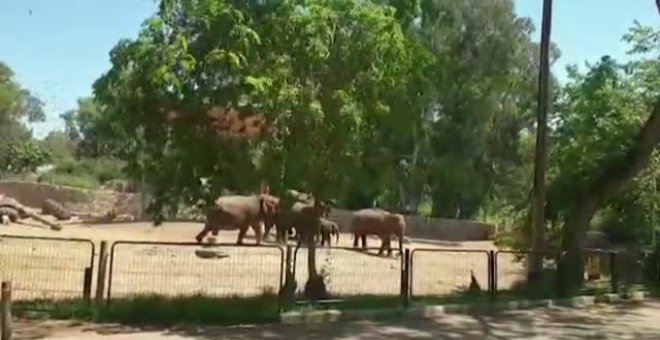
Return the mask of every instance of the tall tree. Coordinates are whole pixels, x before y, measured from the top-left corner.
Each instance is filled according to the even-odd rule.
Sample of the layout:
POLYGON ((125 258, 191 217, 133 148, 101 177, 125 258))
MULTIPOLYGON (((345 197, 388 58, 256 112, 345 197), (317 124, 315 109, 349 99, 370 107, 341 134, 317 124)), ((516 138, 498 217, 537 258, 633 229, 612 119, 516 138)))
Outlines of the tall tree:
POLYGON ((18 142, 24 142, 30 139, 31 133, 24 124, 26 122, 36 122, 45 120, 45 115, 42 108, 43 104, 38 98, 22 87, 14 78, 14 74, 10 67, 4 63, 0 61, 0 170, 5 170, 8 165, 9 146, 18 142))
POLYGON ((659 33, 651 28, 642 26, 637 23, 624 38, 632 45, 631 53, 639 56, 633 61, 622 66, 607 56, 591 68, 585 76, 571 69, 571 77, 575 80, 566 86, 558 107, 559 121, 556 156, 551 157, 557 161, 558 170, 549 188, 548 217, 562 225, 562 247, 567 253, 561 264, 562 283, 570 290, 582 284, 583 254, 587 231, 596 212, 624 189, 647 165, 660 140, 660 47, 657 42, 659 33))
MULTIPOLYGON (((152 213, 156 214, 166 206, 176 206, 182 198, 188 203, 215 198, 224 188, 243 192, 257 189, 261 178, 267 179, 271 190, 277 193, 291 186, 313 193, 317 200, 334 197, 358 168, 364 151, 363 144, 375 131, 378 123, 393 115, 386 99, 405 83, 413 63, 412 50, 395 17, 392 8, 372 3, 347 0, 322 0, 259 2, 242 2, 209 0, 191 1, 163 0, 158 15, 147 20, 137 40, 122 40, 111 52, 112 69, 95 83, 96 99, 107 108, 102 112, 124 133, 138 128, 144 141, 145 164, 154 168, 147 179, 155 188, 156 199, 161 201, 152 213)), ((314 245, 309 249, 309 278, 307 286, 311 296, 322 296, 325 292, 324 283, 316 268, 314 245)), ((127 152, 123 157, 137 164, 136 153, 127 152)))

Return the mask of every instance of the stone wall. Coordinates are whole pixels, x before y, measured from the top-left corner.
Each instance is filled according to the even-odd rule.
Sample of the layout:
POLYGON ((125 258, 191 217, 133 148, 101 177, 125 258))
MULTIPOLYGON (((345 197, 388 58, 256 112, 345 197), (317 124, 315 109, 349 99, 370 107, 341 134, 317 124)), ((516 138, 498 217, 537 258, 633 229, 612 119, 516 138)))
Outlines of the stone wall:
MULTIPOLYGON (((436 218, 432 218, 413 215, 405 215, 406 227, 406 235, 409 237, 453 241, 473 241, 488 240, 492 238, 496 228, 492 225, 476 221, 436 218)), ((338 209, 333 209, 328 217, 337 223, 342 231, 348 231, 350 222, 351 211, 338 209)))
MULTIPOLYGON (((48 198, 56 200, 72 211, 83 213, 103 214, 114 208, 118 214, 130 214, 136 217, 140 216, 141 208, 141 195, 132 193, 119 193, 109 190, 101 190, 93 191, 74 188, 37 183, 19 182, 0 182, 0 193, 13 197, 26 205, 36 208, 40 208, 43 201, 48 198)), ((405 217, 408 237, 456 241, 466 241, 487 240, 493 237, 494 231, 494 226, 476 221, 466 220, 431 218, 410 215, 405 217)), ((341 230, 348 231, 351 211, 338 209, 333 209, 329 218, 338 223, 341 230)))
POLYGON ((15 198, 24 205, 35 208, 41 208, 44 201, 49 198, 57 201, 62 204, 67 208, 77 213, 92 214, 104 214, 114 208, 119 214, 128 213, 138 217, 141 209, 140 195, 129 193, 119 193, 109 190, 85 190, 83 189, 28 182, 12 182, 6 181, 0 183, 0 193, 15 198))

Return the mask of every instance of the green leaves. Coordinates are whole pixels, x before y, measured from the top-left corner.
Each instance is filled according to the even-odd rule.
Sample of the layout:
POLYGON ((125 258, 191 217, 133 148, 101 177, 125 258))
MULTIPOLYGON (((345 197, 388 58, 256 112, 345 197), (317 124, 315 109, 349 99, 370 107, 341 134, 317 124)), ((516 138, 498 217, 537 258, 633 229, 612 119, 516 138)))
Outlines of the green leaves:
POLYGON ((22 142, 14 143, 10 144, 7 159, 7 165, 9 172, 16 174, 22 174, 26 172, 33 172, 40 166, 45 164, 50 161, 51 157, 50 155, 42 145, 33 140, 29 140, 22 142))

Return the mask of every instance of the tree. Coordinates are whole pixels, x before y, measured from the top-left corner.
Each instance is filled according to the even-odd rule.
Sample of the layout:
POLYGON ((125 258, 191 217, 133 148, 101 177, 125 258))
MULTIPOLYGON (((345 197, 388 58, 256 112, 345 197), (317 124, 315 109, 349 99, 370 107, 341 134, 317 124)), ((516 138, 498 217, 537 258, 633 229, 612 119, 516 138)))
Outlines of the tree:
POLYGON ((22 174, 36 171, 37 167, 46 164, 50 159, 50 154, 44 149, 42 145, 33 140, 28 140, 28 141, 13 143, 9 145, 8 161, 8 165, 7 165, 9 172, 16 174, 22 174))
MULTIPOLYGON (((433 203, 433 215, 456 218, 474 218, 504 186, 509 185, 509 173, 521 166, 520 143, 523 134, 533 127, 533 108, 538 60, 538 47, 529 38, 534 26, 529 19, 516 17, 511 0, 483 1, 468 1, 426 0, 421 2, 421 14, 416 36, 435 57, 434 66, 428 76, 433 82, 433 100, 429 106, 430 144, 432 155, 428 171, 433 203)), ((551 54, 552 62, 558 57, 558 50, 554 47, 551 54)))
POLYGON ((556 154, 556 171, 549 190, 548 218, 562 226, 561 246, 567 253, 560 266, 561 282, 568 289, 573 289, 582 283, 583 254, 587 231, 595 213, 621 192, 648 164, 652 154, 660 141, 660 94, 659 90, 660 72, 660 49, 657 43, 658 32, 637 23, 624 38, 632 45, 631 53, 642 57, 623 65, 606 56, 599 63, 591 67, 587 75, 581 75, 574 69, 570 69, 570 74, 574 81, 566 86, 558 107, 558 121, 556 154))
MULTIPOLYGON (((387 99, 405 83, 413 64, 412 49, 395 17, 392 8, 368 2, 337 0, 281 1, 276 2, 188 1, 164 0, 156 17, 147 20, 136 41, 120 41, 111 53, 112 68, 95 83, 95 97, 105 108, 106 120, 115 122, 116 132, 125 136, 136 129, 143 140, 143 150, 149 170, 147 179, 154 187, 157 203, 151 213, 157 215, 167 207, 176 208, 182 199, 187 203, 209 201, 226 189, 243 192, 257 189, 260 179, 265 178, 274 192, 281 192, 292 186, 313 193, 316 202, 338 196, 353 172, 358 171, 364 143, 377 131, 378 123, 393 115, 387 99)), ((317 297, 325 294, 325 285, 316 268, 314 245, 309 249, 309 294, 317 297)), ((140 140, 127 137, 123 157, 134 165, 138 163, 136 150, 140 140)))
POLYGON ((107 156, 115 152, 112 140, 109 136, 112 128, 111 124, 101 112, 102 110, 99 104, 91 97, 79 98, 77 104, 77 108, 67 111, 60 116, 64 120, 65 126, 65 132, 70 140, 76 144, 76 153, 78 157, 92 157, 107 156))
POLYGON ((25 142, 31 138, 31 133, 24 124, 24 121, 31 122, 44 121, 45 115, 42 109, 43 103, 26 89, 22 88, 20 84, 15 81, 13 71, 4 63, 0 62, 0 169, 6 169, 9 161, 9 146, 13 143, 25 142))

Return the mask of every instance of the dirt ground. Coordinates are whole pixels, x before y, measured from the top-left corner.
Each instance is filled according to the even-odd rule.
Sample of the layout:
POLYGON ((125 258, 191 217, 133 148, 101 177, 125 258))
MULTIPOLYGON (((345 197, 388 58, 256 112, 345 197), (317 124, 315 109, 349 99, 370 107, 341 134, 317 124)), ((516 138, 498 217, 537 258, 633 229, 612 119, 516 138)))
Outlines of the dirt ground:
POLYGON ((493 315, 447 315, 431 320, 418 320, 313 324, 292 326, 278 325, 219 327, 190 327, 170 329, 137 329, 119 325, 91 325, 56 322, 17 322, 15 329, 15 339, 74 340, 78 339, 101 340, 204 340, 227 339, 241 340, 254 339, 340 339, 344 340, 361 339, 371 340, 390 339, 501 339, 547 340, 554 339, 568 340, 579 339, 647 340, 660 339, 660 303, 652 301, 637 305, 598 305, 587 308, 567 308, 557 307, 505 312, 493 315))
MULTIPOLYGON (((113 297, 144 293, 156 293, 168 295, 201 293, 214 296, 241 295, 257 295, 268 291, 276 292, 280 283, 284 251, 271 240, 264 243, 271 247, 251 247, 256 240, 249 230, 244 247, 224 246, 205 248, 198 245, 167 245, 114 243, 109 284, 113 297), (195 252, 202 249, 214 249, 222 254, 219 258, 201 258, 195 252)), ((0 227, 0 235, 53 237, 60 238, 81 238, 92 242, 68 242, 0 237, 0 280, 13 280, 15 299, 81 296, 85 269, 92 259, 92 245, 94 245, 94 261, 97 261, 101 240, 111 243, 119 241, 170 242, 192 242, 201 228, 200 223, 166 223, 157 228, 146 222, 102 225, 66 225, 63 230, 58 232, 30 225, 16 224, 0 227)), ((496 249, 492 242, 448 242, 433 240, 414 239, 403 247, 413 249, 412 291, 414 295, 440 295, 468 287, 472 272, 483 289, 487 289, 487 251, 496 249)), ((337 248, 317 250, 317 263, 319 270, 327 273, 329 291, 336 295, 381 294, 399 294, 401 260, 398 255, 390 257, 377 256, 375 248, 363 253, 352 249, 352 235, 341 234, 337 248)), ((524 278, 524 266, 508 254, 499 254, 498 259, 498 284, 500 289, 509 288, 514 281, 524 278)), ((302 247, 296 254, 296 276, 299 288, 303 287, 307 276, 307 251, 302 247)), ((216 238, 216 242, 235 244, 238 231, 222 231, 216 238)), ((377 248, 381 241, 370 238, 368 246, 377 248)))

